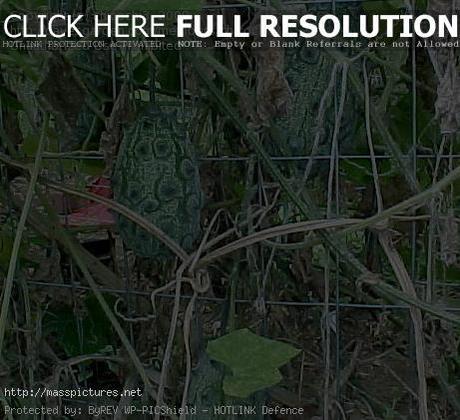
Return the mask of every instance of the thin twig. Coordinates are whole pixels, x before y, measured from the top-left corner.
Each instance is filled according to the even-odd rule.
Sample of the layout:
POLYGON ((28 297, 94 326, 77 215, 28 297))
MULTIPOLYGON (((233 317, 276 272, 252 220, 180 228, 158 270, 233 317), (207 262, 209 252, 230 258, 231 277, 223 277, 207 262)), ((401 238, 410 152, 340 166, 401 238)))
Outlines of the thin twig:
MULTIPOLYGON (((329 415, 330 405, 329 401, 330 369, 331 362, 330 358, 331 348, 331 331, 329 310, 330 292, 330 275, 331 249, 327 250, 327 258, 324 270, 324 305, 323 309, 324 329, 323 345, 325 349, 325 362, 323 392, 323 416, 324 420, 329 420, 329 415)), ((327 204, 326 217, 329 219, 333 217, 332 208, 332 200, 334 176, 336 173, 336 157, 338 153, 338 140, 344 108, 346 95, 347 83, 348 64, 344 63, 342 67, 341 92, 338 111, 336 116, 331 146, 327 194, 327 204)), ((336 177, 335 181, 337 184, 338 180, 336 177)))
POLYGON ((383 202, 381 190, 380 188, 378 172, 373 143, 372 136, 371 124, 370 119, 370 96, 368 78, 367 70, 366 65, 366 61, 364 58, 363 63, 364 93, 365 111, 365 119, 366 131, 371 162, 373 178, 377 204, 378 213, 381 213, 383 210, 383 202))
MULTIPOLYGON (((192 260, 193 259, 193 255, 183 262, 182 263, 176 272, 175 289, 175 295, 170 325, 165 352, 164 352, 159 386, 157 394, 156 403, 157 407, 163 405, 163 398, 164 390, 167 379, 172 353, 173 345, 179 313, 181 298, 181 290, 183 273, 192 260)), ((160 420, 160 414, 158 411, 155 415, 155 420, 160 420)))
MULTIPOLYGON (((414 332, 418 383, 418 396, 419 418, 422 420, 428 420, 427 386, 426 383, 425 366, 424 345, 423 322, 421 310, 414 306, 410 306, 410 315, 412 320, 414 332)), ((416 291, 401 257, 393 245, 388 231, 381 231, 379 234, 379 240, 381 245, 384 250, 403 291, 415 299, 417 298, 416 291)))
POLYGON ((190 344, 190 339, 191 325, 193 313, 196 301, 198 294, 195 290, 191 299, 187 307, 184 315, 184 319, 183 334, 186 357, 186 370, 184 386, 182 397, 181 407, 184 414, 181 414, 180 419, 185 419, 186 414, 186 406, 188 397, 188 393, 191 379, 192 366, 192 362, 190 344))

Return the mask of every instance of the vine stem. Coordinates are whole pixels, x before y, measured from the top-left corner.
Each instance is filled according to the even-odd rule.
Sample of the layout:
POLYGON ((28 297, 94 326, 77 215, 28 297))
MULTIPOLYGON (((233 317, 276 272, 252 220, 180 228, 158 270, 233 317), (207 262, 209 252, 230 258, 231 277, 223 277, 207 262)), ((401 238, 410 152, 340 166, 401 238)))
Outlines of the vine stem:
POLYGON ((45 146, 46 133, 48 128, 49 120, 49 115, 46 113, 44 124, 41 133, 29 184, 23 208, 20 217, 15 236, 12 249, 7 275, 4 286, 2 303, 0 315, 0 358, 2 354, 10 302, 19 253, 20 248, 27 218, 30 210, 41 165, 42 157, 45 146))

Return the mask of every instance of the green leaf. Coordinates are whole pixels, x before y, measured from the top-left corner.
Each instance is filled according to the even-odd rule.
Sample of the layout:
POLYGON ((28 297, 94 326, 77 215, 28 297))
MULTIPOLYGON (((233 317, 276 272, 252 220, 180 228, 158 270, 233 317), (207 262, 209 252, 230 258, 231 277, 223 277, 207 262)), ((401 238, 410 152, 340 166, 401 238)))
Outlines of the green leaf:
POLYGON ((231 376, 232 375, 225 376, 223 383, 223 390, 226 395, 242 398, 246 398, 255 392, 262 389, 275 385, 281 381, 282 377, 278 369, 271 371, 267 370, 260 372, 251 372, 250 374, 237 372, 238 374, 231 376))
POLYGON ((211 358, 223 364, 231 370, 231 374, 225 376, 223 383, 224 392, 230 396, 245 398, 257 391, 274 385, 279 382, 282 378, 278 368, 285 364, 301 351, 288 344, 259 336, 246 329, 241 329, 219 338, 208 343, 207 352, 211 358))

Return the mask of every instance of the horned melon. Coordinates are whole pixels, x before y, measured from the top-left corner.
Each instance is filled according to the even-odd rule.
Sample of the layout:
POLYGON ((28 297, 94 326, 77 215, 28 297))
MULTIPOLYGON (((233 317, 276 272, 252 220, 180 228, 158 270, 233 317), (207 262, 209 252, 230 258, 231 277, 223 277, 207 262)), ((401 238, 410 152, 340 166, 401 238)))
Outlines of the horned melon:
MULTIPOLYGON (((176 113, 154 106, 141 113, 136 122, 126 130, 120 148, 113 176, 114 199, 140 214, 162 230, 186 250, 190 250, 200 234, 200 214, 202 199, 198 166, 190 143, 187 137, 184 125, 178 122, 176 113)), ((145 257, 158 257, 171 255, 169 250, 156 238, 123 216, 119 216, 118 227, 124 241, 137 255, 145 257)))
MULTIPOLYGON (((341 93, 341 71, 337 73, 334 86, 330 92, 325 98, 325 113, 323 119, 318 120, 321 102, 328 90, 336 61, 327 51, 321 48, 311 48, 305 44, 299 47, 285 48, 285 65, 284 74, 293 94, 292 110, 286 115, 276 119, 272 133, 273 153, 283 156, 307 156, 311 154, 314 141, 319 140, 319 149, 315 153, 324 154, 330 153, 330 145, 336 121, 337 104, 334 100, 334 95, 339 100, 341 93)), ((346 91, 345 104, 338 140, 341 152, 348 148, 352 148, 357 129, 358 117, 361 111, 357 99, 353 94, 352 90, 349 86, 346 91)), ((347 5, 346 7, 338 7, 337 14, 349 14, 353 17, 359 14, 360 6, 347 5)), ((313 4, 307 9, 319 14, 328 13, 323 5, 313 4)), ((340 52, 345 56, 354 57, 359 51, 349 48, 340 52)), ((360 65, 356 70, 360 72, 360 65)))

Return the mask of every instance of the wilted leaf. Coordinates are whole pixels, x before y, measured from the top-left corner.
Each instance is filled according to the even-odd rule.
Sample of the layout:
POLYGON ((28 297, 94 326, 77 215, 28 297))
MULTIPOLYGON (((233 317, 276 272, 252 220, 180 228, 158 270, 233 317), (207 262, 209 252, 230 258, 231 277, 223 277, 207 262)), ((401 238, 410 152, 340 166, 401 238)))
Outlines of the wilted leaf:
POLYGON ((435 105, 436 111, 436 115, 439 119, 442 133, 454 133, 458 132, 460 125, 460 102, 459 98, 460 90, 460 78, 458 74, 458 70, 453 63, 449 63, 443 76, 438 85, 437 94, 438 94, 435 105))
POLYGON ((264 50, 255 50, 254 54, 256 58, 258 71, 257 76, 257 87, 256 91, 257 97, 257 114, 260 119, 262 124, 266 124, 271 118, 279 116, 286 116, 291 109, 293 94, 285 77, 284 72, 284 49, 280 49, 271 48, 264 50))
POLYGON ((457 254, 459 249, 458 232, 458 225, 455 217, 453 213, 453 209, 450 209, 446 217, 441 220, 440 227, 440 259, 448 266, 456 264, 457 260, 457 254))

